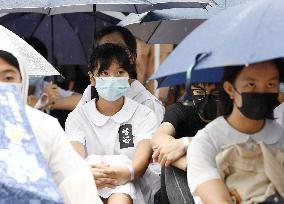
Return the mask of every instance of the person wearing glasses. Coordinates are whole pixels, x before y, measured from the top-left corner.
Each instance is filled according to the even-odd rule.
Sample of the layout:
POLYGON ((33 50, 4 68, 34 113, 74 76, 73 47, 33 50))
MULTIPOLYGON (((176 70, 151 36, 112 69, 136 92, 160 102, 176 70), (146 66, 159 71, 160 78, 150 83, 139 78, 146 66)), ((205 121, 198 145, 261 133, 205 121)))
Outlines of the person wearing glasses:
POLYGON ((98 94, 98 98, 93 99, 82 106, 75 109, 68 117, 66 123, 66 132, 74 148, 82 157, 87 159, 91 167, 98 190, 99 195, 109 204, 126 204, 130 203, 141 204, 147 204, 152 202, 143 193, 151 187, 145 187, 144 182, 151 174, 147 168, 151 159, 152 151, 150 141, 152 135, 157 127, 157 120, 153 111, 146 106, 138 103, 131 99, 124 96, 125 92, 130 88, 130 81, 135 71, 132 67, 130 56, 128 49, 119 45, 107 43, 97 47, 93 52, 91 59, 92 73, 94 77, 93 84, 98 94))
POLYGON ((169 203, 182 203, 184 204, 193 203, 193 199, 188 188, 186 170, 187 166, 186 157, 187 148, 192 138, 197 132, 199 130, 205 127, 209 122, 217 117, 217 104, 219 91, 218 90, 218 84, 208 83, 200 83, 196 84, 191 84, 189 92, 192 97, 188 102, 178 102, 168 107, 165 113, 163 121, 160 126, 155 132, 152 139, 153 159, 161 164, 162 168, 161 183, 161 189, 159 193, 159 197, 160 203, 166 204, 169 203))

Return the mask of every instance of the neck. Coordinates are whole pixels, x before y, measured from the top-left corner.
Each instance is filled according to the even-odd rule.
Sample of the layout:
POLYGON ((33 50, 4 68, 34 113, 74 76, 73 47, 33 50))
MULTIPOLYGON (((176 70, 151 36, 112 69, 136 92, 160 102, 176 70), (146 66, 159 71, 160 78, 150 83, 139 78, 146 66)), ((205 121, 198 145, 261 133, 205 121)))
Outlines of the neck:
POLYGON ((265 122, 265 120, 254 120, 246 117, 240 112, 238 108, 234 105, 232 113, 228 116, 227 120, 230 125, 237 130, 243 133, 248 134, 253 134, 260 131, 263 127, 265 122))
POLYGON ((98 111, 104 115, 109 116, 115 115, 116 113, 120 111, 124 104, 124 97, 122 97, 115 101, 108 101, 104 99, 101 97, 100 96, 96 104, 98 111))

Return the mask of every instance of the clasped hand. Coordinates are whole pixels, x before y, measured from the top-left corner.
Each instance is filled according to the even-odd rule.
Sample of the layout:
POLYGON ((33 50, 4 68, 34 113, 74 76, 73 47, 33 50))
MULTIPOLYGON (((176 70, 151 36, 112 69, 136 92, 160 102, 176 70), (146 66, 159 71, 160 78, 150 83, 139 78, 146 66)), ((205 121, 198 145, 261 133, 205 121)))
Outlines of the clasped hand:
POLYGON ((102 163, 97 165, 92 165, 91 168, 95 181, 96 184, 98 189, 107 187, 110 188, 114 188, 117 186, 127 183, 130 179, 130 174, 129 169, 125 166, 111 166, 107 164, 102 163))

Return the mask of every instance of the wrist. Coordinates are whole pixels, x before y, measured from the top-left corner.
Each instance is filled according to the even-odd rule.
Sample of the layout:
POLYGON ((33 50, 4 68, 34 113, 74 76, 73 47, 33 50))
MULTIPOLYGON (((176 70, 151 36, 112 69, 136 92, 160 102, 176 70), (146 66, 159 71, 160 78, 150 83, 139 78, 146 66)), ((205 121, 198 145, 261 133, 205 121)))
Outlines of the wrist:
POLYGON ((135 177, 134 167, 133 169, 132 165, 128 164, 126 167, 128 168, 130 175, 130 181, 133 181, 135 177))

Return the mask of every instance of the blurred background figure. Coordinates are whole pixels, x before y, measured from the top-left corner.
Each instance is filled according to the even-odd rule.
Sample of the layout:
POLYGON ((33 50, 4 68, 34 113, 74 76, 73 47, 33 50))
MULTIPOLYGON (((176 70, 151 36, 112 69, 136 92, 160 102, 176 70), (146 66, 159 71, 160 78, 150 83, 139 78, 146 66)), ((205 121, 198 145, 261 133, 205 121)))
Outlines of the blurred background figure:
MULTIPOLYGON (((64 128, 65 121, 67 117, 68 113, 74 109, 81 98, 82 94, 74 92, 70 90, 63 89, 53 82, 52 78, 46 78, 42 76, 31 76, 29 82, 30 83, 29 88, 28 105, 29 105, 38 109, 43 110, 58 119, 62 127, 64 128)), ((47 59, 48 53, 46 46, 37 38, 32 37, 25 40, 31 45, 31 46, 45 58, 47 59)), ((71 89, 73 84, 70 84, 71 89)))

